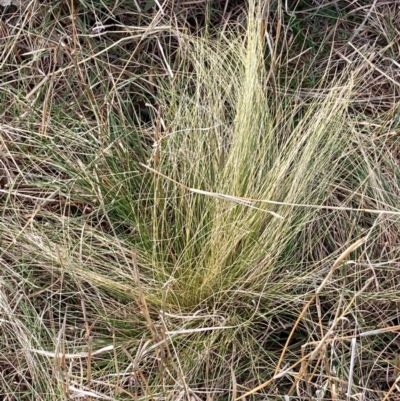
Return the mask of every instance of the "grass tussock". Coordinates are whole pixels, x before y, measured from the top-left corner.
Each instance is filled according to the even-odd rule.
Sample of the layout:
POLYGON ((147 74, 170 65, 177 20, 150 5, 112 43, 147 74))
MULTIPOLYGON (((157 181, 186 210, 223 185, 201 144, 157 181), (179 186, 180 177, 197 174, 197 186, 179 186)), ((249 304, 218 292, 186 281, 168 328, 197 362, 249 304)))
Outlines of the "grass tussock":
POLYGON ((278 2, 249 1, 245 6, 231 2, 170 2, 94 2, 86 1, 55 4, 43 2, 1 7, 0 193, 2 206, 0 218, 0 394, 4 400, 102 399, 107 400, 279 400, 283 399, 350 400, 394 400, 398 391, 399 220, 398 117, 399 83, 393 55, 398 47, 396 10, 386 3, 357 7, 351 2, 299 2, 292 10, 278 2))

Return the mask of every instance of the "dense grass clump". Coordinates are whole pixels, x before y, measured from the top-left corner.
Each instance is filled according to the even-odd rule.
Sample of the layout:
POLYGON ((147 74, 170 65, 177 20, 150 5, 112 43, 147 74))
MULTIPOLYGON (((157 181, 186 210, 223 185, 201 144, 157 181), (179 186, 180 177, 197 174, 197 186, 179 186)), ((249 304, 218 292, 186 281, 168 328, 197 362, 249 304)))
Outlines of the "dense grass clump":
POLYGON ((387 4, 357 6, 349 1, 315 3, 301 0, 289 9, 287 3, 258 1, 240 2, 100 2, 15 2, 1 9, 0 193, 2 206, 0 220, 0 394, 3 400, 227 400, 340 399, 395 400, 398 379, 399 231, 398 105, 400 83, 393 54, 398 46, 393 30, 400 29, 396 10, 387 4))

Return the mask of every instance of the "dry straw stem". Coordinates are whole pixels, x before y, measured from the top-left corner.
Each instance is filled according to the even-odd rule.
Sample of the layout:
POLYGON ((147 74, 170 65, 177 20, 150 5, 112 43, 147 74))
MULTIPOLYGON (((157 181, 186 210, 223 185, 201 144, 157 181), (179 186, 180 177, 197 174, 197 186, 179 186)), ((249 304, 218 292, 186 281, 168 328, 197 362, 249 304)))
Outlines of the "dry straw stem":
POLYGON ((370 61, 355 45, 350 42, 349 43, 349 44, 366 63, 375 70, 377 71, 388 80, 397 86, 400 87, 400 83, 395 80, 386 73, 375 64, 370 61))
MULTIPOLYGON (((236 203, 244 205, 253 208, 255 203, 264 203, 274 205, 287 206, 301 208, 306 208, 322 210, 343 211, 347 211, 359 213, 369 213, 383 215, 389 215, 400 216, 400 211, 384 210, 377 209, 357 208, 335 206, 321 205, 303 204, 284 202, 262 199, 257 199, 245 197, 240 197, 226 194, 207 191, 189 187, 177 181, 158 171, 143 163, 140 163, 141 166, 155 174, 162 177, 191 192, 236 203)), ((273 211, 264 210, 264 212, 268 213, 277 218, 283 219, 283 217, 273 211)), ((258 210, 262 210, 257 208, 256 208, 258 210)))
POLYGON ((355 362, 355 359, 357 347, 357 341, 354 337, 351 341, 351 355, 349 372, 348 385, 347 392, 348 396, 348 400, 351 396, 351 390, 353 383, 353 378, 355 362))
MULTIPOLYGON (((304 307, 293 326, 277 364, 274 375, 271 379, 239 397, 235 400, 239 400, 249 396, 266 387, 278 378, 282 376, 281 368, 280 368, 293 335, 303 317, 310 306, 321 292, 331 277, 334 272, 350 254, 361 246, 366 242, 366 237, 358 240, 347 248, 346 250, 342 252, 336 260, 329 272, 314 294, 304 307)), ((289 369, 285 369, 285 372, 291 371, 295 367, 304 361, 314 358, 317 352, 321 349, 325 342, 321 341, 316 349, 291 366, 289 369)))
MULTIPOLYGON (((354 339, 359 339, 368 337, 375 336, 386 333, 395 333, 399 331, 400 331, 400 325, 393 325, 395 326, 390 326, 378 329, 362 332, 354 335, 346 336, 337 336, 334 338, 329 338, 324 341, 328 343, 335 341, 351 341, 354 339)), ((315 341, 307 343, 307 345, 316 345, 320 344, 320 341, 315 341)))
POLYGON ((36 349, 27 348, 23 351, 31 352, 51 358, 62 359, 82 359, 87 358, 90 356, 94 356, 99 355, 103 353, 111 351, 114 349, 114 345, 110 345, 99 349, 95 351, 87 352, 83 352, 71 354, 71 353, 54 352, 36 349))
MULTIPOLYGON (((338 323, 349 311, 359 295, 361 295, 370 285, 374 281, 374 277, 370 277, 366 282, 360 291, 354 295, 352 299, 347 306, 340 315, 335 317, 329 329, 322 339, 317 342, 308 343, 303 345, 302 348, 303 350, 306 345, 316 345, 315 349, 307 356, 307 360, 302 365, 301 370, 297 376, 292 386, 292 389, 296 387, 298 383, 304 376, 306 374, 307 368, 310 362, 316 359, 321 350, 325 349, 325 347, 329 342, 336 327, 338 323)), ((353 347, 351 357, 351 364, 354 363, 354 349, 353 347)), ((335 394, 334 387, 330 381, 332 393, 335 394)), ((351 342, 356 341, 356 337, 353 337, 351 342)), ((335 338, 337 341, 338 339, 336 336, 335 338)), ((331 396, 336 400, 333 395, 331 396)), ((319 299, 317 294, 317 300, 319 299)))

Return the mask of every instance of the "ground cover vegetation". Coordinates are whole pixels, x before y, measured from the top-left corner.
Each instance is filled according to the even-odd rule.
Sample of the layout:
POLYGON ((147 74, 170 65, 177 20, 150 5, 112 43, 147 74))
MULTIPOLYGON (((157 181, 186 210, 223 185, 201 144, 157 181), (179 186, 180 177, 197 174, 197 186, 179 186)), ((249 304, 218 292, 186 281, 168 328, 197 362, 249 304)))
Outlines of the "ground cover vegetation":
POLYGON ((0 1, 0 396, 2 400, 329 400, 399 400, 400 204, 399 138, 400 52, 400 10, 396 2, 357 0, 240 1, 84 0, 45 1, 0 1))

